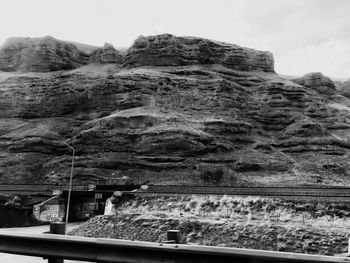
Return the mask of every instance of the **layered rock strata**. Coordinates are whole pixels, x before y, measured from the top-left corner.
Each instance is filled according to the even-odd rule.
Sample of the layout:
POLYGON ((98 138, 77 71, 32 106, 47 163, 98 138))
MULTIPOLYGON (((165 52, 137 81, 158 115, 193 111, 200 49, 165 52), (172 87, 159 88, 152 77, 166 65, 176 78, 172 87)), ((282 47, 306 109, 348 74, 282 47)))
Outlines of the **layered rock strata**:
POLYGON ((0 47, 0 70, 5 71, 43 72, 76 68, 88 63, 89 59, 89 55, 81 51, 73 44, 58 40, 50 36, 42 38, 10 38, 0 47))
MULTIPOLYGON (((32 183, 36 182, 63 183, 68 179, 71 159, 71 153, 65 142, 71 144, 76 150, 74 177, 75 183, 107 182, 114 178, 128 176, 137 183, 147 181, 157 184, 279 185, 313 183, 345 183, 349 167, 350 108, 348 99, 338 94, 320 91, 318 82, 313 86, 308 82, 297 84, 274 73, 272 56, 268 53, 198 38, 178 38, 168 34, 138 39, 126 53, 121 62, 112 55, 110 45, 87 56, 86 64, 94 55, 93 74, 85 66, 71 70, 48 72, 20 72, 24 66, 7 66, 6 70, 18 70, 10 72, 0 72, 0 182, 32 183)), ((0 58, 0 65, 12 65, 9 60, 0 58)), ((43 68, 47 68, 48 64, 43 62, 43 68)))
POLYGON ((119 51, 116 50, 113 46, 113 45, 106 43, 104 46, 104 47, 96 49, 91 55, 90 59, 90 63, 99 63, 103 64, 110 63, 122 63, 122 56, 119 51))
POLYGON ((325 76, 321 73, 319 72, 315 72, 317 73, 309 73, 305 75, 302 77, 294 79, 292 81, 305 87, 313 89, 319 93, 321 94, 330 95, 334 95, 335 93, 335 86, 333 82, 330 78, 325 76))
POLYGON ((255 70, 267 72, 274 72, 274 61, 271 52, 265 52, 247 48, 243 48, 236 45, 223 43, 194 37, 176 37, 167 33, 162 35, 146 37, 140 36, 127 51, 125 57, 124 64, 131 67, 146 66, 178 66, 202 64, 221 64, 230 68, 238 70, 246 70, 250 71, 255 70))
POLYGON ((348 98, 350 98, 350 79, 346 81, 341 83, 339 86, 338 91, 339 89, 340 94, 348 98))

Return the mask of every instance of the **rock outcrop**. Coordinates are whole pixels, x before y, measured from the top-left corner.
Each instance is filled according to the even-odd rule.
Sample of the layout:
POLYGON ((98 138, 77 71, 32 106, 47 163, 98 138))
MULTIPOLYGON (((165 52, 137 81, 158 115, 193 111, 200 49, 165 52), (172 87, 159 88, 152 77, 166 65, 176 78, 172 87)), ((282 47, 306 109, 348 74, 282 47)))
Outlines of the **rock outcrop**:
POLYGON ((73 44, 58 40, 49 36, 42 38, 22 38, 18 37, 10 38, 0 47, 0 70, 4 71, 43 72, 59 70, 64 70, 76 68, 88 63, 89 59, 89 55, 81 51, 73 44))
POLYGON ((348 98, 350 98, 350 79, 340 84, 338 89, 339 89, 340 94, 348 98))
MULTIPOLYGON (((72 70, 47 72, 19 72, 23 66, 17 68, 1 59, 0 65, 11 65, 4 68, 18 72, 0 72, 0 182, 39 182, 62 183, 68 178, 72 153, 64 142, 71 144, 76 150, 74 177, 76 183, 102 182, 114 177, 128 176, 136 182, 145 181, 161 184, 279 185, 312 183, 321 182, 342 184, 347 182, 350 148, 350 100, 337 94, 325 77, 303 81, 292 82, 274 73, 272 56, 267 53, 198 38, 180 38, 169 35, 163 35, 139 39, 126 53, 121 64, 118 55, 110 45, 89 54, 84 63, 93 60, 94 64, 72 70), (206 176, 208 171, 212 174, 220 174, 220 180, 206 176)), ((42 65, 33 68, 47 68, 46 60, 34 60, 42 65)), ((31 65, 25 69, 34 71, 31 65)))
POLYGON ((240 47, 236 45, 217 42, 201 38, 187 37, 177 37, 167 34, 146 37, 141 36, 135 41, 131 48, 128 49, 125 55, 124 65, 132 67, 147 66, 175 66, 205 64, 221 64, 230 68, 238 70, 251 71, 255 70, 267 72, 274 72, 274 61, 271 53, 259 51, 252 49, 240 47))
POLYGON ((322 73, 317 72, 315 73, 309 73, 305 75, 302 77, 294 79, 292 81, 305 87, 314 89, 316 91, 321 94, 328 95, 334 95, 336 90, 335 91, 335 86, 333 82, 330 78, 323 75, 322 73))
POLYGON ((106 43, 103 48, 99 48, 92 53, 90 59, 90 63, 99 63, 103 64, 108 63, 122 63, 122 56, 113 46, 113 45, 106 43))

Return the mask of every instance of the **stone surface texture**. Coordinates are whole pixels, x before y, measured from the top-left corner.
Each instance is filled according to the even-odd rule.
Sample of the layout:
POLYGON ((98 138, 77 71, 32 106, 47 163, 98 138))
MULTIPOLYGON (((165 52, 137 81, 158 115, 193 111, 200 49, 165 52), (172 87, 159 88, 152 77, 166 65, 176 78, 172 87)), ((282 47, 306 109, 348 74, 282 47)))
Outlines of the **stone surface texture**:
POLYGON ((106 43, 103 48, 99 48, 92 53, 90 59, 90 63, 102 63, 100 64, 109 63, 122 63, 122 56, 113 46, 113 45, 106 43))
POLYGON ((0 70, 5 71, 19 71, 30 72, 28 71, 41 72, 59 70, 65 70, 80 67, 80 66, 88 63, 89 59, 89 55, 81 51, 73 44, 58 40, 52 37, 49 36, 41 38, 24 38, 16 37, 10 38, 0 47, 0 70))
POLYGON ((200 38, 190 37, 177 37, 167 34, 148 37, 139 37, 125 55, 125 65, 134 67, 143 66, 174 66, 204 64, 221 64, 230 68, 240 70, 256 70, 270 72, 274 72, 274 62, 272 54, 269 52, 258 51, 253 49, 245 48, 236 45, 223 43, 200 38))
POLYGON ((167 240, 167 231, 174 229, 179 230, 181 235, 180 243, 192 245, 204 245, 289 252, 309 254, 332 255, 347 253, 348 238, 347 223, 350 215, 349 211, 349 203, 342 203, 341 199, 336 203, 317 201, 309 202, 273 199, 256 197, 199 195, 175 196, 143 195, 132 199, 121 201, 116 208, 116 213, 112 215, 97 216, 82 224, 67 234, 95 238, 105 238, 135 240, 162 243, 167 240), (338 227, 330 227, 331 224, 338 227))
POLYGON ((33 183, 37 182, 64 183, 68 179, 71 160, 71 152, 64 142, 70 143, 76 150, 74 173, 74 183, 108 182, 113 177, 128 176, 138 183, 147 181, 156 184, 280 185, 317 183, 344 184, 349 173, 350 101, 337 92, 328 78, 318 74, 291 81, 274 73, 272 54, 204 39, 189 37, 177 37, 167 34, 153 37, 139 37, 120 60, 118 53, 109 45, 94 51, 88 55, 73 46, 49 37, 36 41, 40 48, 34 48, 27 44, 33 41, 7 41, 2 47, 0 53, 0 124, 0 182, 33 183), (215 179, 208 175, 207 171, 220 177, 215 179))
POLYGON ((338 89, 341 95, 346 96, 344 97, 350 98, 350 79, 346 81, 339 84, 338 89))
POLYGON ((331 95, 335 94, 335 85, 332 80, 328 77, 324 76, 323 74, 319 72, 314 72, 316 73, 309 73, 305 75, 302 77, 294 79, 292 81, 303 86, 316 90, 318 93, 327 95, 331 95))

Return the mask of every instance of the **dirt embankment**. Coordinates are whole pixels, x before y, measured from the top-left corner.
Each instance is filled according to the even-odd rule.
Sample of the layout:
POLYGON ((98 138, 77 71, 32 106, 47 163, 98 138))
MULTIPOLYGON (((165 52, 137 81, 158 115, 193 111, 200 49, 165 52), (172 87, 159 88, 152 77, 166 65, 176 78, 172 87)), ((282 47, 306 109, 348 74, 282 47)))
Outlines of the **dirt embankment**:
POLYGON ((96 217, 74 230, 69 234, 90 237, 100 237, 159 242, 166 241, 166 231, 172 229, 179 229, 182 234, 181 243, 244 248, 316 254, 331 255, 347 252, 349 221, 348 223, 350 204, 342 203, 335 204, 312 202, 291 202, 265 198, 213 196, 144 196, 128 201, 119 206, 117 215, 103 216, 96 217))

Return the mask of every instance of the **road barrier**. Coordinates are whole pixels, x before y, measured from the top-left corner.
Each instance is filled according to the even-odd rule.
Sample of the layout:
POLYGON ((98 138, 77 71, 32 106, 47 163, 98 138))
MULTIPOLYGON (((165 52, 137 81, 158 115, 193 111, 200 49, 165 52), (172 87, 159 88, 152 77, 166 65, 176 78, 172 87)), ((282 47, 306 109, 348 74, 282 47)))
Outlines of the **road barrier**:
POLYGON ((22 234, 0 234, 0 252, 33 256, 47 258, 52 257, 83 261, 110 263, 154 263, 158 262, 167 263, 230 263, 234 262, 245 263, 270 263, 274 262, 285 263, 321 263, 350 262, 350 258, 342 257, 323 256, 255 250, 217 247, 199 246, 175 244, 163 244, 146 242, 92 238, 78 237, 59 235, 52 235, 48 234, 27 236, 22 234))

